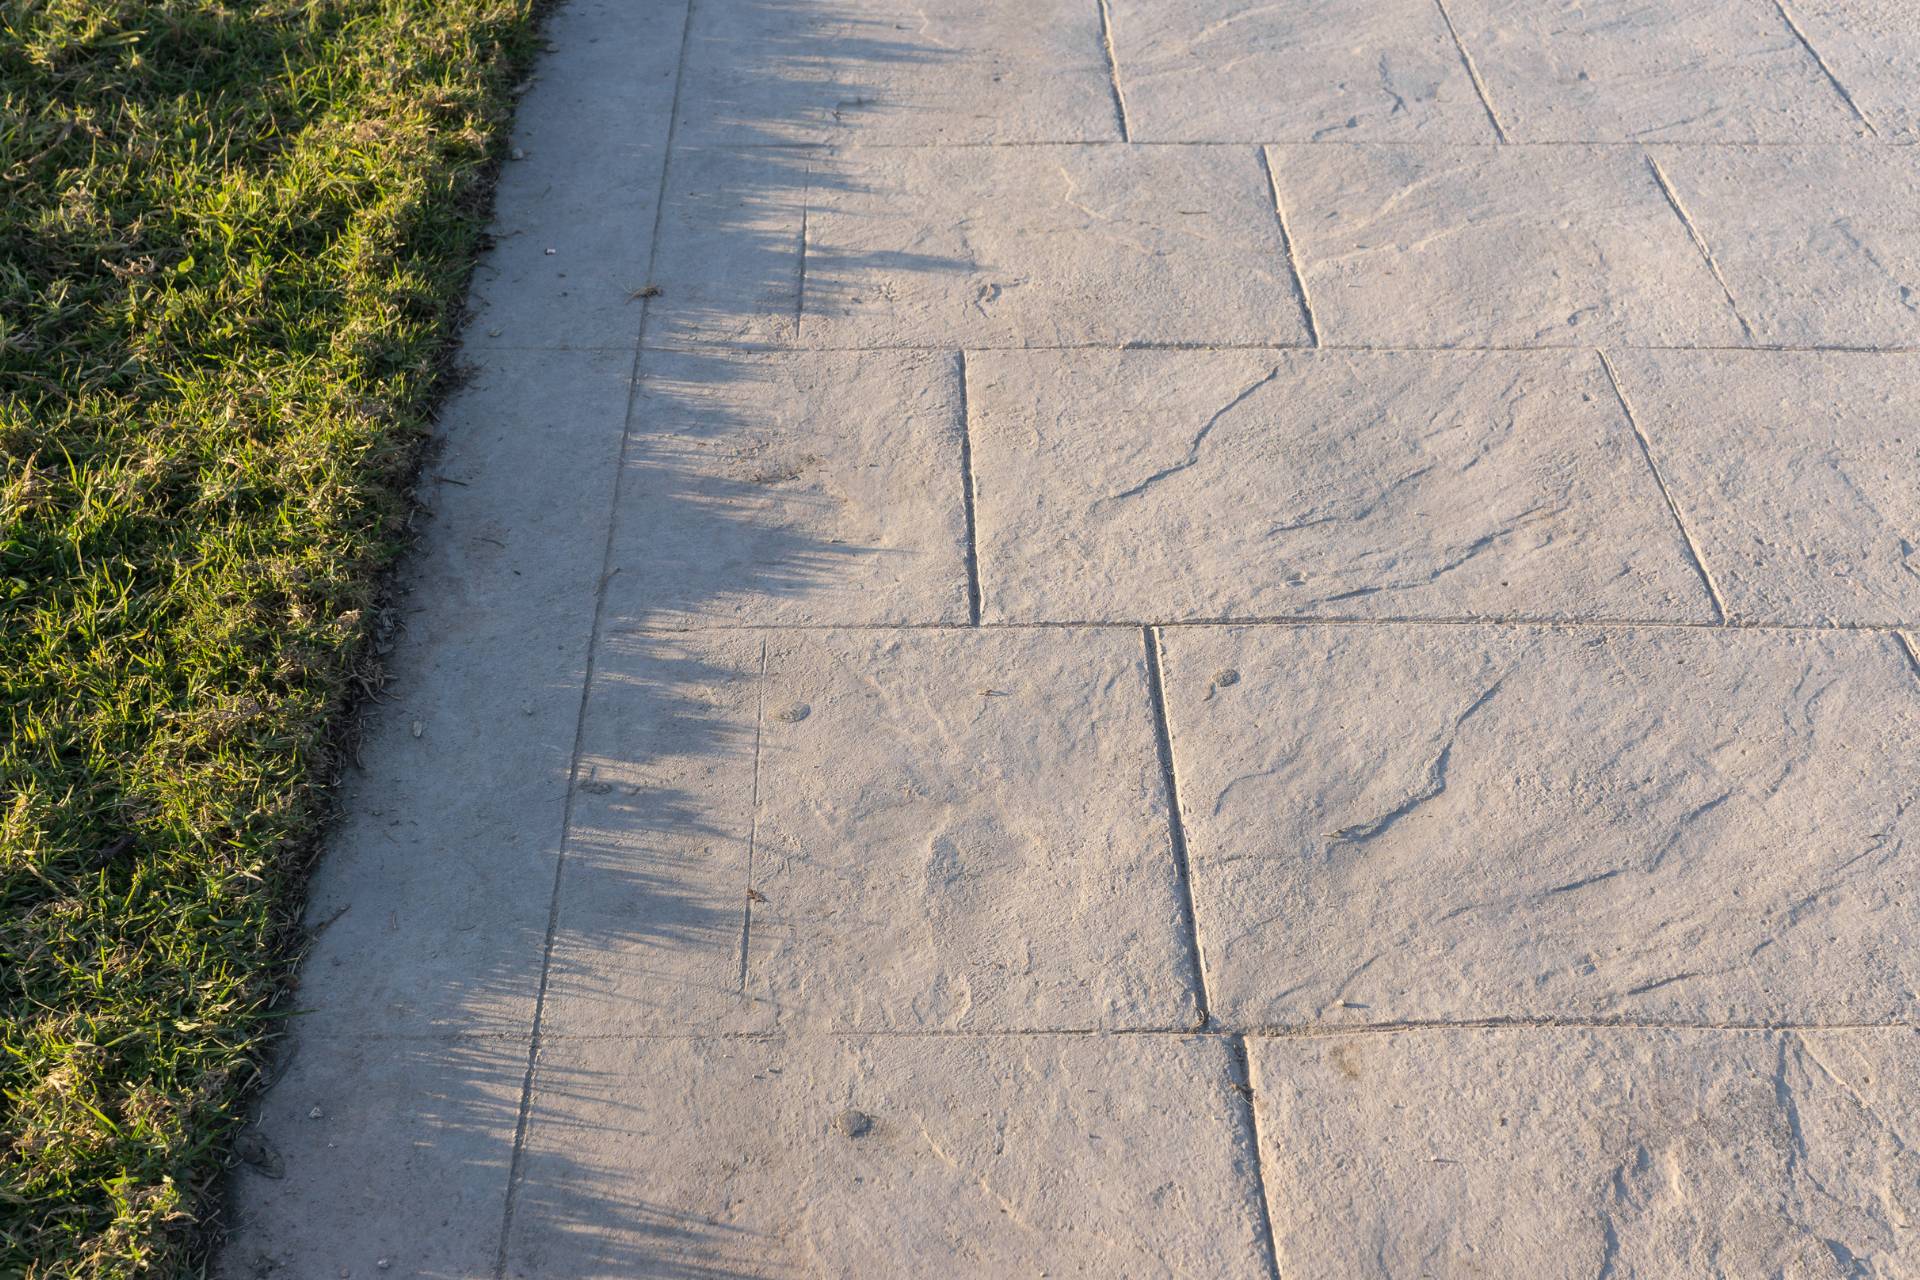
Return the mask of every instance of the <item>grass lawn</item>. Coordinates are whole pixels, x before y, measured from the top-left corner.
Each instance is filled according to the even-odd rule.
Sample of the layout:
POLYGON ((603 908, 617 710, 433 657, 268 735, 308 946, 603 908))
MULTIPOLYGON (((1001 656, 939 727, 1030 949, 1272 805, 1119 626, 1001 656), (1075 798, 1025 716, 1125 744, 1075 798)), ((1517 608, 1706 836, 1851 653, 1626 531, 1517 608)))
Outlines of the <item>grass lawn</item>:
POLYGON ((380 578, 407 539, 409 486, 436 396, 514 86, 534 48, 533 0, 0 0, 0 773, 0 1277, 174 1275, 194 1265, 203 1221, 259 1063, 298 938, 292 926, 349 705, 371 680, 380 578))

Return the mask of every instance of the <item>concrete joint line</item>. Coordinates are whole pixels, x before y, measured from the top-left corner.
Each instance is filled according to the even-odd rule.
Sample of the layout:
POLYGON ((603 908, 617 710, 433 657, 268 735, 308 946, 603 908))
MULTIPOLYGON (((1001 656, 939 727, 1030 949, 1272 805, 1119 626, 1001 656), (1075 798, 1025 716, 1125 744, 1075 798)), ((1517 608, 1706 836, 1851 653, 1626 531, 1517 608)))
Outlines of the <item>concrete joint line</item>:
MULTIPOLYGON (((798 244, 796 283, 794 303, 794 335, 796 343, 801 335, 804 316, 804 299, 807 275, 807 262, 809 231, 810 194, 812 166, 810 163, 804 171, 798 244)), ((666 193, 663 187, 661 195, 661 207, 665 204, 666 193)))
MULTIPOLYGON (((1312 350, 1366 354, 1545 354, 1594 349, 1582 343, 1518 345, 1496 344, 1322 343, 1316 347, 1305 343, 1140 341, 1108 342, 993 344, 974 344, 969 349, 970 353, 1091 352, 1165 351, 1203 353, 1239 351, 1303 352, 1312 350)), ((1920 354, 1920 346, 1829 343, 1618 343, 1610 344, 1617 350, 1661 352, 1701 352, 1875 355, 1896 357, 1920 354)), ((801 345, 743 342, 729 345, 729 349, 745 354, 930 352, 951 351, 948 343, 846 344, 801 345)), ((680 343, 645 347, 645 352, 682 355, 693 349, 680 343)), ((547 347, 502 347, 507 350, 540 351, 570 349, 547 347)), ((620 348, 577 347, 573 350, 603 350, 620 348)))
POLYGON ((1199 1015, 1198 1029, 1206 1030, 1211 1020, 1211 1003, 1208 995, 1204 955, 1198 931, 1196 903, 1172 746, 1166 696, 1162 674, 1160 637, 1156 628, 1144 626, 1141 630, 1156 741, 1168 811, 1170 845, 1181 890, 1183 922, 1189 943, 1199 1015))
POLYGON ((1920 679, 1920 645, 1917 645, 1912 635, 1904 631, 1896 630, 1894 634, 1897 641, 1907 657, 1916 677, 1920 679))
MULTIPOLYGON (((1250 1041, 1327 1040, 1359 1037, 1387 1037, 1434 1032, 1491 1031, 1533 1032, 1594 1031, 1627 1033, 1681 1031, 1758 1035, 1874 1031, 1920 1031, 1920 1024, 1911 1020, 1818 1022, 1729 1022, 1576 1018, 1484 1018, 1351 1023, 1214 1025, 1204 1028, 1157 1026, 1125 1028, 1092 1027, 966 1028, 831 1027, 814 1030, 716 1030, 640 1033, 572 1033, 546 1036, 546 1044, 635 1044, 696 1041, 773 1043, 811 1039, 834 1041, 906 1040, 940 1041, 1065 1039, 1250 1041)), ((460 1034, 442 1037, 388 1037, 382 1038, 456 1042, 480 1039, 474 1035, 460 1034)))
MULTIPOLYGON (((495 1280, 505 1280, 518 1192, 524 1177, 524 1162, 535 1080, 540 1057, 543 1020, 550 984, 560 905, 582 755, 588 703, 595 673, 598 643, 603 630, 607 584, 617 571, 612 564, 621 481, 625 474, 653 294, 643 296, 636 330, 620 444, 607 503, 606 531, 581 682, 549 908, 528 1043, 527 1063, 520 1093, 493 1272, 495 1280)), ((647 260, 649 272, 657 253, 663 225, 693 19, 694 0, 686 1, 647 260)))
POLYGON ((1878 137, 1877 127, 1861 108, 1834 71, 1807 36, 1783 0, 1774 0, 1776 9, 1785 24, 1821 71, 1849 109, 1871 136, 1878 137))
POLYGON ((760 806, 760 784, 762 768, 765 699, 769 657, 769 643, 763 637, 760 648, 759 678, 756 690, 756 707, 749 802, 750 810, 748 839, 746 850, 742 921, 737 972, 737 987, 742 1000, 746 999, 754 885, 755 857, 760 806))
POLYGON ((1108 69, 1116 119, 1122 142, 1131 143, 1130 123, 1124 94, 1119 75, 1113 36, 1112 19, 1109 0, 1097 0, 1101 21, 1101 31, 1103 47, 1108 69))
POLYGON ((1604 351, 1597 351, 1599 360, 1659 489, 1688 549, 1693 566, 1710 595, 1720 622, 1724 625, 1730 617, 1723 598, 1705 562, 1702 552, 1687 525, 1676 501, 1656 462, 1649 439, 1642 428, 1620 381, 1614 365, 1604 351))
MULTIPOLYGON (((1394 626, 1578 630, 1720 630, 1798 634, 1896 634, 1920 626, 1915 622, 1869 623, 1837 622, 1799 623, 1730 618, 1711 622, 1607 616, 1579 618, 1542 615, 1386 615, 1286 614, 1174 618, 1089 618, 1004 621, 977 624, 982 630, 1119 630, 1203 628, 1318 627, 1389 627, 1394 626)), ((678 627, 633 626, 614 629, 610 634, 659 635, 737 634, 764 631, 797 632, 935 632, 975 628, 974 622, 860 623, 783 621, 771 623, 708 622, 678 627)))
POLYGON ((1250 1151, 1259 1216, 1259 1226, 1265 1241, 1268 1273, 1272 1280, 1281 1280, 1277 1244, 1274 1234, 1261 1146, 1258 1112, 1259 1083, 1254 1079, 1252 1063, 1245 1034, 1237 1034, 1232 1037, 1232 1056, 1238 1075, 1234 1083, 1244 1109, 1244 1132, 1250 1151))
POLYGON ((960 458, 963 507, 966 543, 965 549, 969 626, 981 626, 983 595, 978 556, 976 479, 973 472, 967 351, 957 352, 957 371, 960 405, 960 458))
MULTIPOLYGON (((1432 141, 1267 135, 1215 139, 1047 138, 988 140, 874 141, 852 138, 827 141, 755 141, 699 143, 684 149, 703 152, 766 153, 810 153, 828 156, 861 153, 991 150, 1065 150, 1125 147, 1200 150, 1259 145, 1305 149, 1326 148, 1446 152, 1455 153, 1494 149, 1615 151, 1652 145, 1697 152, 1794 150, 1815 153, 1845 153, 1879 149, 1872 143, 1859 138, 1831 139, 1677 139, 1648 142, 1630 137, 1604 137, 1553 139, 1432 141)), ((1912 147, 1911 142, 1886 142, 1885 147, 1912 147)), ((500 238, 525 233, 511 230, 500 238)))
POLYGON ((1263 146, 1258 150, 1267 179, 1275 212, 1304 323, 1308 333, 1311 348, 1322 347, 1320 330, 1313 310, 1304 275, 1287 222, 1284 203, 1272 163, 1270 148, 1263 146))
POLYGON ((1543 1032, 1566 1031, 1635 1032, 1683 1031, 1768 1035, 1785 1033, 1919 1030, 1920 1025, 1909 1019, 1818 1022, 1768 1021, 1741 1022, 1676 1019, 1610 1019, 1595 1017, 1489 1017, 1477 1018, 1413 1020, 1344 1024, 1256 1024, 1234 1029, 1212 1028, 1200 1034, 1232 1036, 1263 1040, 1304 1040, 1367 1036, 1383 1037, 1424 1032, 1490 1031, 1543 1032))
MULTIPOLYGON (((1631 1033, 1686 1031, 1748 1036, 1869 1031, 1920 1031, 1914 1021, 1794 1022, 1721 1023, 1696 1021, 1489 1018, 1368 1023, 1189 1028, 1156 1026, 1132 1028, 1076 1027, 942 1029, 879 1027, 835 1027, 799 1032, 791 1030, 717 1030, 645 1033, 577 1033, 548 1035, 547 1045, 694 1042, 778 1043, 805 1040, 852 1041, 1083 1040, 1260 1041, 1305 1041, 1475 1031, 1541 1032, 1588 1031, 1631 1033)), ((471 1042, 481 1037, 459 1034, 445 1037, 383 1037, 416 1041, 471 1042)))
POLYGON ((1645 156, 1649 170, 1670 207, 1683 224, 1691 240, 1720 287, 1748 343, 1753 344, 1755 336, 1705 238, 1680 200, 1676 190, 1655 157, 1649 151, 1645 156))
POLYGON ((1505 145, 1509 140, 1508 135, 1493 105, 1488 90, 1475 62, 1461 38, 1443 0, 1435 0, 1436 6, 1442 17, 1464 67, 1468 74, 1499 143, 1505 145))

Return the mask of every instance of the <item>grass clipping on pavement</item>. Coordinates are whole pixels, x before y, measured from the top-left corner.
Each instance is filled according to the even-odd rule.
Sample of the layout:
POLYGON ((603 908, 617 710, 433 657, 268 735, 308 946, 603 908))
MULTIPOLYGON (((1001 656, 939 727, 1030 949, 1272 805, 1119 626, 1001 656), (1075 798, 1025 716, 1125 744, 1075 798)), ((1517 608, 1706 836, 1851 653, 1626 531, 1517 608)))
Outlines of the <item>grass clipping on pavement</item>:
POLYGON ((190 1260, 287 977, 301 874, 322 817, 346 708, 367 684, 379 579, 406 541, 410 486, 481 223, 489 168, 535 36, 530 0, 0 0, 0 682, 0 1276, 172 1274, 190 1260))

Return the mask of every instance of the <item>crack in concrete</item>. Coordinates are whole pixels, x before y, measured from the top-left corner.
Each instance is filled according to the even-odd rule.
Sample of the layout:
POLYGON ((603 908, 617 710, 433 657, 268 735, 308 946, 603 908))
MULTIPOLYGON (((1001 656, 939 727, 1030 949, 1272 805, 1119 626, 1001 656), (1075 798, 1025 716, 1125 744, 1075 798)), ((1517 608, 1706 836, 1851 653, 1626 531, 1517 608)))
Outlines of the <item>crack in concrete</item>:
POLYGON ((1189 442, 1185 457, 1181 461, 1159 470, 1127 489, 1107 496, 1090 505, 1090 513, 1111 503, 1138 496, 1165 480, 1195 466, 1199 460, 1201 446, 1227 415, 1280 375, 1281 368, 1277 365, 1267 373, 1238 392, 1203 424, 1189 442))
POLYGON ((1483 690, 1454 719, 1446 739, 1425 769, 1425 781, 1415 792, 1383 813, 1367 821, 1341 827, 1328 834, 1328 851, 1338 844, 1361 844, 1377 839, 1406 817, 1444 793, 1447 788, 1451 756, 1461 728, 1490 703, 1505 683, 1504 675, 1483 690))

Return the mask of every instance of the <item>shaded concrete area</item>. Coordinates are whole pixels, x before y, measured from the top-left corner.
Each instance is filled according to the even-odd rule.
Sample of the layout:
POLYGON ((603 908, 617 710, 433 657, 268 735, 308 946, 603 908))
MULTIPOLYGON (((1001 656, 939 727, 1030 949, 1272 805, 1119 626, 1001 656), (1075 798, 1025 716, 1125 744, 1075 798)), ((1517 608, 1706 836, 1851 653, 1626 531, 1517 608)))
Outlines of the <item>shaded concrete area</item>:
POLYGON ((1920 69, 1920 19, 1880 0, 1515 3, 1508 0, 567 0, 521 111, 463 346, 475 375, 447 407, 388 700, 377 707, 309 908, 315 932, 281 1069, 234 1179, 222 1277, 1314 1276, 1897 1277, 1920 1273, 1915 1030, 1920 1014, 1920 655, 1920 168, 1908 73, 1920 69))

